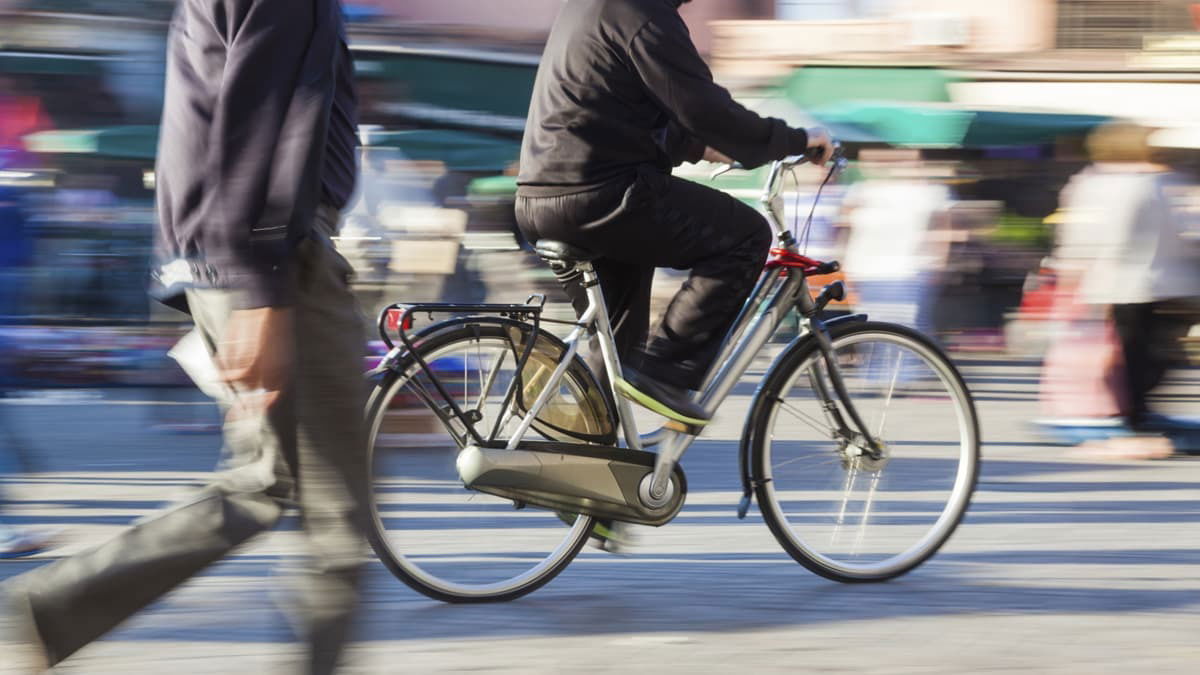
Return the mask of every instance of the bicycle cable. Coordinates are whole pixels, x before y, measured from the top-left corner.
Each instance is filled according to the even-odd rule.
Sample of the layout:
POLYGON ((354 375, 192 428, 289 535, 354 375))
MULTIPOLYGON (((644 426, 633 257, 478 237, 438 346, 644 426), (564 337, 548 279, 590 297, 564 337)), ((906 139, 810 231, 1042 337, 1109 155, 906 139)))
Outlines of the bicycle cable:
POLYGON ((814 197, 812 206, 806 220, 803 230, 799 232, 800 199, 799 182, 796 175, 794 166, 788 168, 796 188, 795 211, 793 234, 798 242, 801 253, 806 253, 811 232, 812 222, 824 188, 832 178, 837 169, 838 164, 834 163, 827 172, 814 197))

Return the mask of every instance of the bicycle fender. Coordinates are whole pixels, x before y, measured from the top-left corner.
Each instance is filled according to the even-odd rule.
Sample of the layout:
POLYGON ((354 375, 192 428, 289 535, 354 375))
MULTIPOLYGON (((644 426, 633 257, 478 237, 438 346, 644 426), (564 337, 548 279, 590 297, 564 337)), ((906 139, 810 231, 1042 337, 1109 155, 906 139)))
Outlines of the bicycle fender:
MULTIPOLYGON (((767 406, 762 394, 766 383, 779 364, 792 353, 805 347, 814 338, 806 333, 797 337, 788 344, 773 361, 757 387, 746 419, 739 443, 739 472, 742 480, 743 494, 737 510, 738 519, 745 518, 753 501, 755 490, 763 481, 763 477, 753 475, 751 454, 754 441, 753 434, 761 415, 766 414, 767 406)), ((869 315, 860 313, 840 316, 821 323, 826 330, 853 323, 865 323, 869 315)))

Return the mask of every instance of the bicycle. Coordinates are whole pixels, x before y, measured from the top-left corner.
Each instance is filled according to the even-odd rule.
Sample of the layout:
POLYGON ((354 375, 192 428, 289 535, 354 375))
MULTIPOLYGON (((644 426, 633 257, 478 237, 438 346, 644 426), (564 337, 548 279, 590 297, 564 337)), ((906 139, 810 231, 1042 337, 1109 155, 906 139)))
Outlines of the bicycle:
MULTIPOLYGON (((390 352, 370 375, 380 378, 369 403, 371 542, 381 561, 403 582, 429 597, 448 602, 504 601, 526 595, 554 578, 577 556, 599 520, 661 526, 672 520, 683 506, 688 484, 679 461, 701 429, 671 420, 650 434, 638 434, 631 403, 617 391, 620 378, 591 373, 578 354, 581 339, 594 335, 607 373, 621 373, 608 316, 588 252, 544 239, 535 248, 561 280, 579 279, 587 289, 590 305, 562 340, 544 329, 543 296, 512 305, 392 304, 380 314, 378 329, 390 352), (465 313, 411 333, 416 316, 465 313)), ((799 253, 796 236, 786 228, 782 205, 782 175, 806 159, 794 156, 772 164, 761 200, 779 238, 756 286, 729 332, 696 400, 710 413, 717 410, 793 307, 804 329, 775 359, 757 387, 738 447, 743 494, 736 513, 744 520, 754 499, 777 542, 800 564, 822 576, 844 582, 881 581, 905 574, 932 556, 952 534, 969 505, 979 467, 979 426, 971 396, 956 367, 934 342, 910 328, 871 321, 859 314, 823 320, 822 309, 845 294, 840 280, 813 296, 806 278, 838 271, 838 263, 814 260, 799 253), (901 417, 916 436, 886 424, 901 417)), ((837 150, 822 188, 847 162, 837 150)))

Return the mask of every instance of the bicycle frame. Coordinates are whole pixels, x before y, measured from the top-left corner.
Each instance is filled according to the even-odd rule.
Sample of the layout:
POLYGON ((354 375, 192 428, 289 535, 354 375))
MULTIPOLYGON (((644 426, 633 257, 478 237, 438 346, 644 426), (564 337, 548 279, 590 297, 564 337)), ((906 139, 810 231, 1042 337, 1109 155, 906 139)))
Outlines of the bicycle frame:
MULTIPOLYGON (((833 355, 829 336, 818 314, 832 298, 840 298, 843 291, 840 282, 830 285, 814 300, 806 277, 837 272, 838 263, 813 260, 799 253, 796 240, 784 223, 780 179, 784 171, 803 160, 799 157, 775 161, 760 200, 775 228, 779 246, 773 250, 758 281, 725 338, 713 366, 706 375, 697 401, 709 416, 718 409, 748 369, 751 363, 794 307, 801 314, 802 339, 817 339, 834 392, 817 376, 813 387, 822 398, 839 435, 849 440, 856 429, 869 454, 877 458, 882 451, 851 403, 833 355), (846 422, 834 399, 835 394, 853 425, 846 422)), ((614 382, 621 372, 610 320, 596 272, 588 261, 574 264, 585 289, 589 305, 577 321, 560 322, 574 326, 563 343, 567 349, 536 399, 528 409, 504 447, 515 450, 558 388, 579 349, 579 340, 594 335, 598 341, 625 446, 634 451, 658 445, 653 475, 647 494, 651 501, 667 499, 670 474, 696 437, 697 431, 672 421, 650 434, 638 435, 631 402, 617 391, 614 382)), ((459 305, 443 303, 388 306, 379 317, 380 334, 391 349, 374 373, 394 367, 402 352, 417 354, 406 331, 415 312, 472 312, 497 314, 519 320, 533 319, 529 341, 518 358, 518 373, 529 356, 543 319, 540 304, 532 305, 533 297, 524 305, 459 305), (385 329, 385 321, 398 332, 405 349, 392 345, 385 329)), ((447 400, 450 411, 443 411, 431 401, 426 401, 450 429, 450 418, 457 418, 465 428, 461 441, 486 442, 474 427, 473 420, 450 398, 434 372, 417 356, 417 362, 433 382, 439 394, 447 400)), ((843 168, 846 162, 837 152, 826 181, 843 168)), ((515 379, 504 397, 504 409, 509 409, 517 384, 515 379)), ((498 433, 499 420, 488 441, 498 433)))
MULTIPOLYGON (((815 335, 824 354, 830 379, 849 416, 873 452, 880 450, 852 405, 832 356, 832 347, 818 314, 833 294, 841 294, 840 286, 833 292, 828 287, 818 300, 811 296, 807 276, 837 271, 837 264, 817 261, 800 254, 795 239, 785 226, 780 198, 782 172, 798 161, 775 161, 761 200, 776 229, 779 242, 751 294, 727 335, 717 358, 705 379, 697 401, 710 416, 724 401, 763 347, 785 319, 789 310, 796 308, 802 316, 803 335, 815 335)), ((612 383, 621 372, 610 321, 596 274, 590 263, 580 263, 575 268, 581 273, 589 304, 567 339, 568 351, 508 443, 508 449, 515 449, 557 387, 570 361, 578 351, 578 340, 586 334, 595 332, 618 410, 618 419, 628 448, 638 450, 654 445, 659 445, 649 496, 654 500, 666 498, 670 473, 697 436, 691 430, 672 422, 644 437, 638 434, 630 402, 619 394, 612 383)), ((832 396, 822 381, 817 389, 826 400, 841 433, 852 432, 834 405, 832 396)), ((844 167, 845 159, 835 156, 830 176, 844 167)))

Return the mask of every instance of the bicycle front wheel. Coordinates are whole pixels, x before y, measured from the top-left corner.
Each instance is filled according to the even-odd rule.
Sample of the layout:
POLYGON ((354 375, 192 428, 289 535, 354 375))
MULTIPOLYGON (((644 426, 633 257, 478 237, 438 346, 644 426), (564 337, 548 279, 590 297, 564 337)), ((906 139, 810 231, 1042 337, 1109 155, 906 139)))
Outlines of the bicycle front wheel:
POLYGON ((978 475, 980 433, 972 399, 956 367, 933 343, 916 331, 884 323, 863 323, 835 328, 831 335, 835 363, 843 378, 851 401, 871 434, 882 443, 882 454, 874 458, 834 390, 826 361, 814 340, 803 341, 783 354, 768 375, 751 421, 753 470, 760 509, 775 538, 800 564, 825 577, 846 582, 883 581, 908 572, 933 555, 948 539, 966 512, 978 475), (824 391, 836 402, 830 410, 824 391))
MULTIPOLYGON (((517 364, 528 339, 529 325, 481 320, 454 324, 418 341, 415 350, 429 366, 424 371, 410 354, 378 383, 369 405, 368 420, 371 460, 372 545, 383 563, 403 582, 431 598, 449 602, 481 602, 511 600, 541 587, 564 569, 584 545, 595 521, 590 517, 567 516, 464 488, 455 463, 460 450, 474 441, 463 422, 449 415, 448 401, 428 374, 432 372, 483 437, 507 440, 563 355, 562 343, 547 335, 540 336, 517 384, 517 395, 506 404, 506 394, 517 375, 517 364)), ((599 442, 613 437, 609 403, 586 367, 576 358, 527 438, 599 442)))

